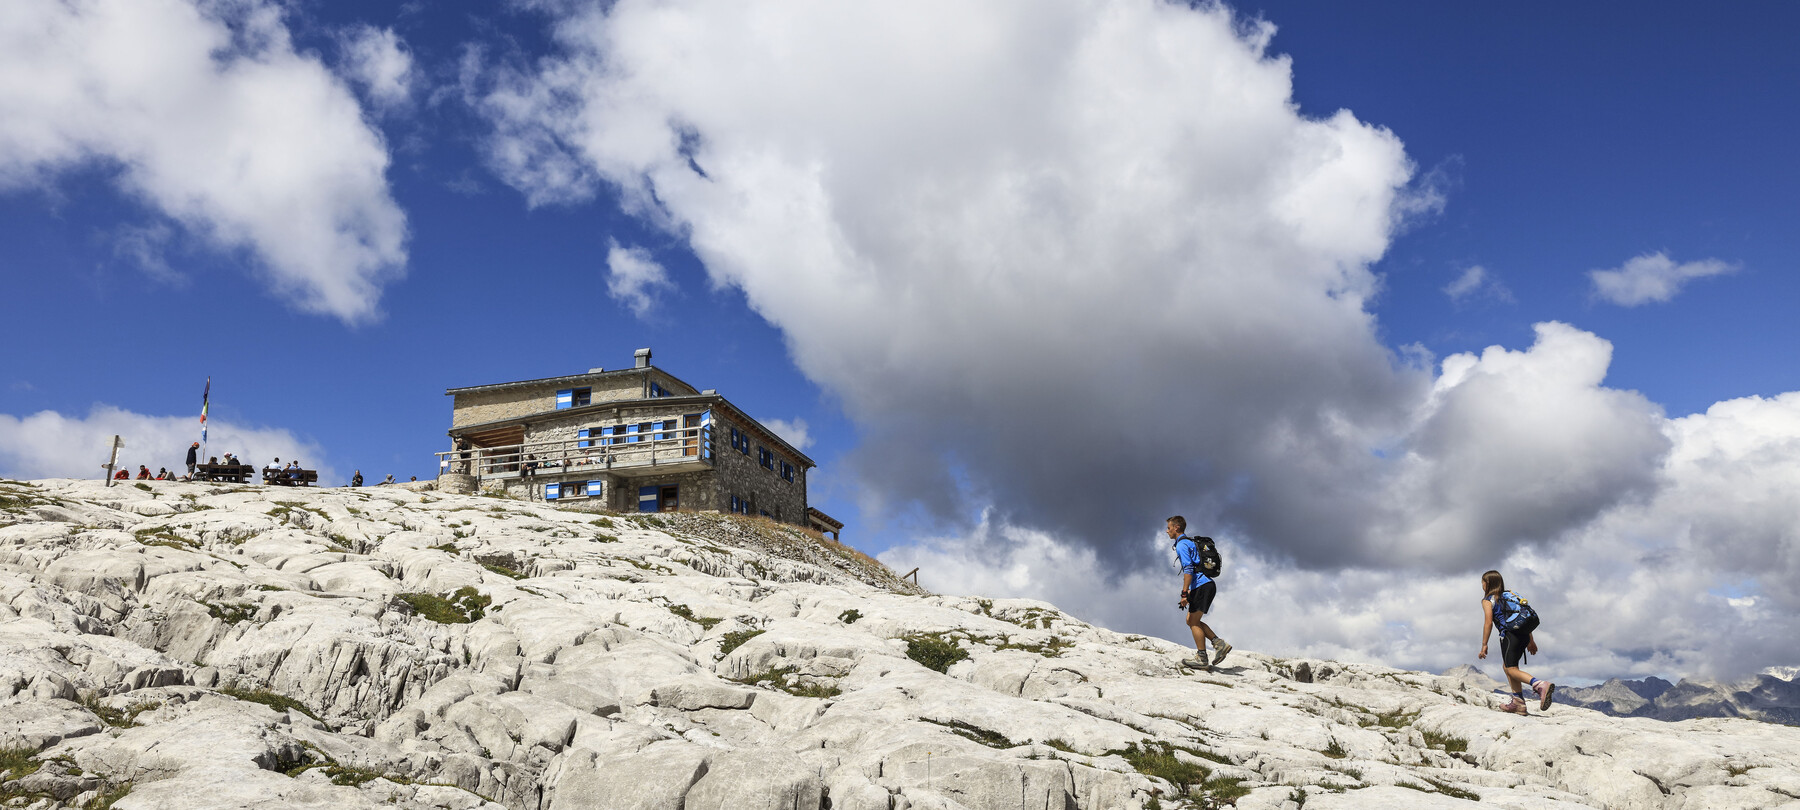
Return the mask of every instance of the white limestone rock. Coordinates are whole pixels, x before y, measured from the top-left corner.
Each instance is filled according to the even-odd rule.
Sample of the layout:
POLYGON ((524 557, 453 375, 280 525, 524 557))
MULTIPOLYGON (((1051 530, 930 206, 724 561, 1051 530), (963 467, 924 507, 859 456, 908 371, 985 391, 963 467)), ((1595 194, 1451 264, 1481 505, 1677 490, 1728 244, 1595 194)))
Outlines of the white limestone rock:
POLYGON ((0 748, 34 751, 35 772, 0 777, 0 790, 42 794, 41 808, 73 807, 130 788, 115 808, 821 808, 867 810, 1209 807, 1230 799, 1247 808, 1477 807, 1800 808, 1800 729, 1745 721, 1621 719, 1566 705, 1524 718, 1496 712, 1490 672, 1461 667, 1442 676, 1240 650, 1221 673, 1193 676, 1176 667, 1183 646, 1093 627, 1035 600, 931 596, 832 544, 762 523, 706 514, 661 515, 658 522, 402 488, 296 489, 153 482, 151 489, 49 480, 32 487, 0 482, 11 506, 0 512, 0 748), (967 656, 937 672, 908 655, 926 637, 958 646, 967 656))

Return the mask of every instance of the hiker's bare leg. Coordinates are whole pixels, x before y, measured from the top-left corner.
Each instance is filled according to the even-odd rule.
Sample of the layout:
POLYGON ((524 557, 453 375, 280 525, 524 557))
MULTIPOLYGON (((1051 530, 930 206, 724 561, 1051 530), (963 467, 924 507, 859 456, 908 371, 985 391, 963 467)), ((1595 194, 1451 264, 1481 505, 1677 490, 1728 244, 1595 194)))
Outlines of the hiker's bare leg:
POLYGON ((1516 693, 1520 692, 1523 684, 1528 684, 1532 679, 1531 675, 1518 667, 1507 667, 1505 670, 1511 690, 1516 693))
POLYGON ((1190 612, 1186 622, 1189 627, 1197 648, 1202 653, 1206 653, 1206 639, 1214 639, 1218 637, 1203 620, 1204 614, 1199 612, 1190 612))

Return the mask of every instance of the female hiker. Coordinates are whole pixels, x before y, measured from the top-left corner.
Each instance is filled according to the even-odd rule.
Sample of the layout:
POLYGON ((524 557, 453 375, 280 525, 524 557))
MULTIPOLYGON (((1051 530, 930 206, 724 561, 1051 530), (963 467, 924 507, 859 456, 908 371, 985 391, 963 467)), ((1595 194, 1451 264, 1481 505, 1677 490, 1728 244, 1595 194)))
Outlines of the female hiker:
POLYGON ((1522 715, 1528 715, 1522 685, 1529 685, 1540 702, 1540 711, 1546 710, 1551 703, 1555 685, 1547 680, 1539 680, 1518 667, 1527 651, 1535 655, 1537 650, 1532 634, 1539 624, 1539 618, 1528 602, 1506 588, 1501 573, 1491 569, 1482 575, 1483 598, 1482 602, 1483 620, 1482 641, 1478 658, 1487 658, 1489 633, 1495 626, 1499 628, 1504 669, 1511 691, 1511 700, 1501 710, 1522 715))

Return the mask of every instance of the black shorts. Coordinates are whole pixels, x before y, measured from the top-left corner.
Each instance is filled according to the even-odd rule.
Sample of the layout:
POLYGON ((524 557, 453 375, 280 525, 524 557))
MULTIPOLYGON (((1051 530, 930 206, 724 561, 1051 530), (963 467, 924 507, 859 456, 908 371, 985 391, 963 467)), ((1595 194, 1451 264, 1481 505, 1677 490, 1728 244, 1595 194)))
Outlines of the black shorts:
POLYGON ((1518 667, 1524 658, 1531 635, 1538 625, 1538 618, 1532 617, 1515 629, 1500 632, 1500 641, 1503 665, 1508 668, 1518 667))
POLYGON ((1216 595, 1216 581, 1209 581, 1189 590, 1187 596, 1187 609, 1189 613, 1207 613, 1216 595))

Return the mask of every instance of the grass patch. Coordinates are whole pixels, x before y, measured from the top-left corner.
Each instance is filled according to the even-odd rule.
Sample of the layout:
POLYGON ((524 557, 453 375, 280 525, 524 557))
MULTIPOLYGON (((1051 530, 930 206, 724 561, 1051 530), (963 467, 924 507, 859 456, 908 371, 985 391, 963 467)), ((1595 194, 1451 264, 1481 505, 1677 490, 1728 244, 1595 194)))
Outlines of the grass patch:
POLYGON ((669 606, 669 611, 675 615, 700 626, 704 629, 710 629, 720 623, 723 619, 707 617, 697 617, 686 604, 674 604, 669 606))
POLYGON ((1440 794, 1468 801, 1481 801, 1480 795, 1444 782, 1427 778, 1425 781, 1440 794))
POLYGON ((434 546, 429 546, 428 548, 441 551, 452 555, 456 555, 460 553, 460 549, 453 543, 445 543, 434 546))
POLYGON ((925 718, 919 718, 925 722, 947 728, 960 736, 990 748, 1005 749, 1016 747, 1020 744, 996 732, 959 721, 942 721, 925 718))
POLYGON ((135 489, 136 488, 143 491, 152 491, 153 489, 150 485, 140 482, 138 482, 134 484, 135 489))
POLYGON ((858 610, 851 608, 839 614, 838 620, 847 625, 852 624, 864 617, 858 610))
POLYGON ((1019 650, 1041 655, 1048 658, 1059 657, 1063 651, 1072 648, 1075 644, 1060 637, 1053 636, 1047 642, 1039 643, 1012 643, 1009 637, 1002 637, 1001 643, 993 645, 996 650, 1019 650))
POLYGON ((200 604, 206 607, 210 616, 233 625, 253 619, 258 611, 258 606, 253 604, 233 603, 227 603, 217 604, 203 600, 196 600, 200 604))
POLYGON ((1466 739, 1429 730, 1421 730, 1422 737, 1427 747, 1432 748, 1438 748, 1451 753, 1461 753, 1467 751, 1468 743, 1466 739))
POLYGON ((836 684, 816 679, 807 679, 797 675, 797 667, 788 666, 774 668, 739 679, 731 679, 742 684, 775 689, 796 696, 812 698, 826 698, 835 697, 841 694, 841 690, 836 684))
POLYGON ((722 635, 719 653, 721 658, 730 653, 751 639, 766 632, 761 629, 732 631, 722 635))
POLYGON ((1243 779, 1236 777, 1218 777, 1205 780, 1201 786, 1202 791, 1209 797, 1222 803, 1231 804, 1237 799, 1249 794, 1250 788, 1242 785, 1243 779))
POLYGON ((494 573, 499 574, 517 580, 528 578, 528 575, 508 567, 485 562, 481 564, 483 568, 494 573))
POLYGON ((255 589, 261 591, 285 591, 289 589, 281 586, 266 584, 260 584, 255 586, 255 589))
POLYGON ((1122 750, 1112 752, 1122 757, 1142 775, 1161 779, 1175 786, 1180 793, 1187 794, 1192 787, 1204 784, 1211 775, 1211 770, 1201 765, 1180 760, 1176 755, 1174 747, 1167 744, 1145 740, 1141 746, 1137 743, 1132 743, 1122 750))
POLYGON ((15 780, 35 773, 43 763, 36 759, 34 749, 20 748, 0 749, 0 771, 7 771, 9 780, 15 780))
POLYGON ((482 594, 471 586, 465 586, 452 593, 448 598, 426 593, 403 593, 397 597, 412 607, 417 614, 428 620, 444 624, 468 623, 480 620, 491 603, 491 597, 482 594))
POLYGON ((1053 738, 1043 741, 1043 744, 1056 750, 1068 753, 1079 753, 1067 742, 1059 738, 1053 738))
POLYGON ((942 673, 946 672, 951 665, 969 657, 969 653, 958 645, 954 641, 937 634, 916 634, 906 637, 908 657, 926 667, 942 673))
POLYGON ((590 522, 590 525, 602 528, 615 528, 615 525, 613 521, 610 517, 602 517, 590 522))
POLYGON ((600 533, 596 533, 593 539, 597 542, 604 543, 614 543, 619 542, 619 538, 612 534, 600 533))
POLYGON ((1348 752, 1337 739, 1332 738, 1327 748, 1320 752, 1326 757, 1334 759, 1343 759, 1348 757, 1348 752))
POLYGON ((280 712, 294 710, 316 721, 324 722, 319 716, 299 700, 269 690, 259 689, 242 689, 233 687, 219 690, 219 692, 238 700, 262 704, 280 712))
POLYGON ((1400 729, 1410 726, 1418 717, 1418 713, 1410 714, 1395 712, 1393 713, 1380 713, 1375 715, 1372 721, 1359 721, 1359 725, 1367 726, 1372 724, 1383 728, 1400 729))
POLYGON ((135 530, 133 534, 135 538, 139 543, 150 546, 159 546, 183 549, 197 549, 201 544, 197 541, 182 537, 166 527, 135 530))
POLYGON ((1727 767, 1727 772, 1730 777, 1735 777, 1740 776, 1752 769, 1755 766, 1741 765, 1731 765, 1727 767))
POLYGON ((113 807, 116 802, 130 794, 133 786, 131 782, 127 782, 101 792, 82 805, 83 810, 108 810, 113 807))

